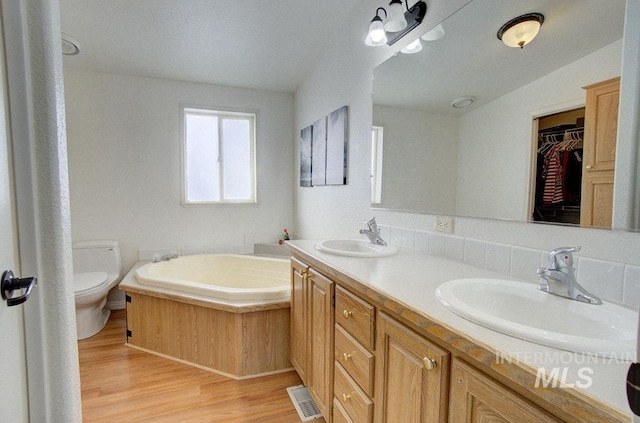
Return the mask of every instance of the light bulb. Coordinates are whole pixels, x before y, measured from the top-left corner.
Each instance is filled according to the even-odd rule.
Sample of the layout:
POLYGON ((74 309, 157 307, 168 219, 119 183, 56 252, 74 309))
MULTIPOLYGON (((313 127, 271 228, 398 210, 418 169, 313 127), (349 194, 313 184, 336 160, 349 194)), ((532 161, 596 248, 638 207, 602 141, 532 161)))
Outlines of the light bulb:
POLYGON ((370 46, 377 46, 385 44, 387 40, 386 34, 384 30, 381 18, 377 16, 372 19, 369 29, 367 37, 364 43, 370 46))
POLYGON ((391 32, 398 32, 407 27, 407 22, 404 15, 404 10, 403 5, 401 0, 392 0, 389 6, 388 18, 384 25, 384 30, 391 32))

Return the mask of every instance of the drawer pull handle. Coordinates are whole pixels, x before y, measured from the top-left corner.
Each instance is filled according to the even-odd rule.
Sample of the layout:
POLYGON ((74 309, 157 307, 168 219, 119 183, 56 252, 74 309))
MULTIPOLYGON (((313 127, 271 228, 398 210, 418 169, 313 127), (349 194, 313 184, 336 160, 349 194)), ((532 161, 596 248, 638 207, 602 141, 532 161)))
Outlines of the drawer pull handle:
POLYGON ((423 362, 425 369, 429 371, 433 370, 436 366, 437 365, 436 361, 433 360, 427 357, 423 357, 423 362))
POLYGON ((349 401, 351 399, 351 395, 347 394, 342 393, 344 394, 342 394, 342 399, 345 403, 349 401))
POLYGON ((351 354, 343 353, 342 357, 345 362, 349 361, 350 360, 352 356, 351 354))
POLYGON ((342 314, 343 314, 344 318, 347 319, 351 317, 352 316, 352 312, 345 309, 342 314))

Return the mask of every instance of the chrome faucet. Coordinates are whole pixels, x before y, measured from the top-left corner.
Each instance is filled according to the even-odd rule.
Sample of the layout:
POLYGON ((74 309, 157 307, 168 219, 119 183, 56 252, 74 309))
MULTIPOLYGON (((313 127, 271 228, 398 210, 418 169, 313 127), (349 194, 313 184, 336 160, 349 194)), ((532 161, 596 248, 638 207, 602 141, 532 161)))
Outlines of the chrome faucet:
POLYGON ((359 233, 365 235, 369 238, 370 242, 376 245, 386 246, 387 244, 380 236, 380 231, 378 227, 376 221, 374 217, 366 223, 369 229, 360 229, 359 233))
POLYGON ((577 282, 573 265, 573 258, 572 253, 580 250, 580 247, 564 247, 553 250, 549 254, 549 268, 538 268, 537 273, 540 277, 540 284, 537 289, 545 292, 579 301, 592 304, 602 304, 601 299, 590 293, 577 282))

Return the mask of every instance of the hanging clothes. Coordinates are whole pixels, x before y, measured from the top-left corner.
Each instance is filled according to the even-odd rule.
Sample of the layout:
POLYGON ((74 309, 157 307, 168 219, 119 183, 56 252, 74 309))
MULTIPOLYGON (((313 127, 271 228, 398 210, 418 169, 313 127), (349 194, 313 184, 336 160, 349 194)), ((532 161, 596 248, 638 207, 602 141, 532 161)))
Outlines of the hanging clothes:
POLYGON ((541 132, 538 153, 543 162, 541 178, 538 183, 542 185, 542 204, 546 205, 567 204, 575 204, 579 205, 582 174, 582 143, 583 128, 571 128, 571 129, 551 131, 547 133, 541 132))

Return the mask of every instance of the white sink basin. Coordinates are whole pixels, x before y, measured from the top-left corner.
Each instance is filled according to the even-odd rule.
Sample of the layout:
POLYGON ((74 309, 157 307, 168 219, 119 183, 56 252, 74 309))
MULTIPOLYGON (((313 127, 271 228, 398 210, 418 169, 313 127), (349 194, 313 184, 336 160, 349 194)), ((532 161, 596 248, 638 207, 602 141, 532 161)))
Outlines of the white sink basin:
POLYGON ((316 243, 316 248, 321 251, 337 255, 353 257, 360 257, 369 258, 390 256, 396 254, 398 250, 395 246, 382 246, 373 244, 367 240, 357 239, 332 239, 330 240, 326 240, 316 243))
POLYGON ((632 310, 607 302, 600 305, 588 304, 539 291, 535 284, 493 279, 460 279, 447 282, 439 286, 436 292, 438 300, 451 311, 470 321, 501 333, 539 344, 564 350, 598 356, 634 360, 636 347, 638 314, 632 310))

